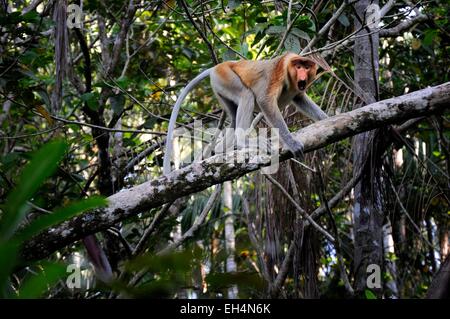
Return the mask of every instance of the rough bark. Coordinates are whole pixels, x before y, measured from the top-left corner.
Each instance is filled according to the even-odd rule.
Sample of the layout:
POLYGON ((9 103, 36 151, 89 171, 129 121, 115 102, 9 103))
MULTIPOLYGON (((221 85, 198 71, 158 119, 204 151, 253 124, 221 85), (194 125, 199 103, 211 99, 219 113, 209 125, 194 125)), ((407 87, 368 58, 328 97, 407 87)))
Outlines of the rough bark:
POLYGON ((52 92, 51 103, 52 113, 56 115, 61 108, 63 93, 63 83, 66 73, 68 40, 67 25, 67 0, 58 1, 55 7, 54 17, 55 27, 55 66, 56 64, 55 73, 55 84, 52 92))
POLYGON ((426 297, 428 299, 446 299, 450 298, 450 256, 448 256, 442 265, 437 273, 434 277, 426 297))
MULTIPOLYGON (((95 233, 130 217, 172 201, 176 199, 205 189, 213 185, 242 176, 270 164, 270 157, 260 157, 256 160, 249 163, 235 163, 229 159, 235 157, 237 153, 246 152, 242 150, 224 154, 217 155, 175 171, 170 174, 125 190, 108 197, 109 203, 107 207, 87 212, 43 232, 24 244, 22 257, 27 260, 44 258, 53 252, 89 234, 95 233)), ((385 100, 345 113, 315 123, 294 133, 295 138, 301 139, 305 146, 305 152, 309 152, 358 133, 391 124, 441 111, 450 106, 450 82, 438 86, 417 91, 403 96, 385 100)), ((286 160, 291 156, 284 151, 280 156, 280 160, 286 160)))
MULTIPOLYGON (((357 296, 364 296, 364 292, 367 287, 368 265, 375 264, 382 267, 383 263, 383 238, 382 229, 384 214, 383 182, 381 177, 382 165, 380 158, 381 152, 377 140, 381 132, 375 130, 356 135, 353 141, 353 167, 355 176, 362 168, 362 177, 355 187, 353 216, 354 224, 354 260, 355 292, 357 296), (372 160, 367 161, 368 157, 372 160)), ((366 27, 357 34, 354 47, 354 60, 355 68, 354 72, 356 91, 361 93, 365 100, 364 104, 378 100, 378 84, 379 62, 378 52, 379 44, 379 36, 377 32, 368 34, 375 30, 366 27)), ((355 3, 355 29, 359 29, 363 23, 369 23, 368 5, 378 5, 378 1, 361 0, 355 3)), ((382 286, 372 289, 381 294, 382 286)))

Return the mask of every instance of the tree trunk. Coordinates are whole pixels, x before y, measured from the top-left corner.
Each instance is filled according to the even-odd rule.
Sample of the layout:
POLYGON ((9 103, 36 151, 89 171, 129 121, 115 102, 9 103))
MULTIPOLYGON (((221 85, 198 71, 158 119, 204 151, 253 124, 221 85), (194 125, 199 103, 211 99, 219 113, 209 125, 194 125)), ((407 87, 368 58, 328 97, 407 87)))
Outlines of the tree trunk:
POLYGON ((52 113, 56 115, 61 108, 61 106, 63 95, 63 81, 66 75, 67 61, 68 38, 67 17, 67 0, 61 0, 56 3, 54 11, 55 33, 55 75, 55 83, 51 97, 51 103, 52 113))
POLYGON ((446 299, 450 298, 450 256, 447 256, 446 260, 441 265, 440 269, 434 277, 426 297, 428 299, 446 299))
MULTIPOLYGON (((375 139, 378 131, 371 131, 355 136, 353 143, 353 153, 354 175, 358 174, 359 170, 362 169, 362 178, 355 188, 354 195, 354 239, 355 249, 354 254, 355 276, 355 291, 358 296, 364 296, 364 291, 369 288, 381 296, 382 287, 377 280, 367 287, 369 265, 376 265, 381 269, 383 262, 383 241, 382 226, 384 215, 384 200, 382 191, 381 160, 377 156, 375 139)), ((378 98, 378 57, 379 37, 377 33, 368 34, 368 28, 364 28, 358 35, 355 41, 354 50, 354 62, 355 68, 354 73, 356 88, 356 92, 363 96, 364 104, 375 102, 378 98)), ((361 0, 356 2, 355 7, 357 16, 355 16, 355 29, 359 29, 363 23, 368 22, 368 5, 378 5, 378 1, 361 0)), ((373 273, 374 277, 382 274, 373 273)))
MULTIPOLYGON (((223 194, 223 198, 225 210, 225 215, 228 215, 225 220, 225 246, 227 255, 226 264, 226 272, 233 273, 237 272, 237 267, 235 259, 235 234, 234 223, 232 194, 232 182, 229 181, 224 183, 223 194)), ((236 299, 238 296, 238 290, 236 285, 232 285, 228 290, 228 299, 236 299)))

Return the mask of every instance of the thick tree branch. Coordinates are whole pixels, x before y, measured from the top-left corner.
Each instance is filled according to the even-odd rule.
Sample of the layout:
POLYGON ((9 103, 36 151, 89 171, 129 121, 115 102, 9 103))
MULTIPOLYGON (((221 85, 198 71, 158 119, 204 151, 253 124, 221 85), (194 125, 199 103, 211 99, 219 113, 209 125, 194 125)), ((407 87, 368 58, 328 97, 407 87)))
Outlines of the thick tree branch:
MULTIPOLYGON (((239 152, 241 156, 245 149, 224 154, 219 154, 202 161, 177 170, 166 176, 124 190, 109 197, 109 207, 95 210, 83 214, 63 223, 40 234, 26 243, 22 252, 23 258, 27 260, 43 258, 55 251, 89 234, 95 233, 137 214, 162 205, 183 196, 203 190, 213 185, 237 178, 262 167, 270 164, 270 158, 250 153, 251 163, 234 163, 233 159, 239 152)), ((341 114, 315 123, 294 133, 295 137, 303 141, 306 153, 353 135, 389 124, 396 123, 442 111, 450 106, 450 82, 441 85, 424 89, 398 97, 374 103, 347 113, 341 114)), ((289 153, 283 151, 279 160, 285 160, 290 157, 289 153)))
POLYGON ((431 20, 428 16, 424 14, 420 14, 410 19, 405 20, 400 23, 394 27, 386 29, 381 29, 379 33, 380 37, 393 37, 398 36, 404 32, 408 30, 415 25, 419 23, 431 20))

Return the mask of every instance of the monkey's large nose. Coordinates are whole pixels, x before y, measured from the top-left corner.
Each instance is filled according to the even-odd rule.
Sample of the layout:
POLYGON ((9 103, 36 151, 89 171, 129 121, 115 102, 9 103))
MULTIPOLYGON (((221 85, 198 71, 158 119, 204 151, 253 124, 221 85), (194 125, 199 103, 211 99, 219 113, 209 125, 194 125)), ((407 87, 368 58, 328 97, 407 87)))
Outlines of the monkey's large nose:
POLYGON ((307 81, 303 80, 298 82, 298 86, 299 90, 305 90, 306 86, 306 82, 307 81))

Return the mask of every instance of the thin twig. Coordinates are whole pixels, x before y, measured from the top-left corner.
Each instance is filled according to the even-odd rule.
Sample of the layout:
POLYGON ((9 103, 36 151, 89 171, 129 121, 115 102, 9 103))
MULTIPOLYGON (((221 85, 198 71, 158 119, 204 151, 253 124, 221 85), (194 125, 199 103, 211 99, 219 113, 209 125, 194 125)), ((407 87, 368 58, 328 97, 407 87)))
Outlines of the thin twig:
POLYGON ((201 29, 200 29, 190 13, 187 5, 185 1, 181 0, 181 4, 188 18, 203 40, 204 40, 213 59, 214 64, 218 64, 220 62, 219 61, 214 51, 214 48, 201 29))
MULTIPOLYGON (((108 132, 119 132, 126 133, 147 134, 151 134, 155 135, 164 136, 168 134, 164 132, 151 131, 135 130, 117 129, 113 129, 106 127, 87 123, 69 120, 68 120, 51 115, 51 118, 58 121, 62 122, 66 124, 72 124, 89 127, 99 129, 108 132)), ((37 113, 37 115, 41 115, 39 114, 37 113)))
POLYGON ((250 219, 250 211, 248 201, 246 197, 242 197, 242 207, 243 211, 247 218, 247 224, 248 234, 253 247, 255 248, 259 262, 261 266, 263 278, 266 280, 269 286, 272 284, 272 279, 267 268, 267 264, 266 264, 264 256, 265 254, 260 244, 261 240, 257 239, 256 231, 253 226, 253 222, 250 219))
POLYGON ((306 6, 306 1, 305 3, 296 15, 292 21, 290 21, 291 1, 289 3, 288 17, 288 21, 286 31, 285 31, 281 40, 278 46, 274 52, 274 55, 277 55, 283 46, 289 34, 295 23, 302 13, 304 9, 306 6))
POLYGON ((319 184, 319 193, 322 201, 324 202, 325 208, 328 214, 334 233, 336 239, 335 243, 335 247, 337 258, 338 263, 340 270, 341 278, 348 293, 352 296, 354 295, 354 290, 350 283, 345 267, 344 259, 343 258, 341 246, 342 246, 337 227, 333 214, 329 206, 328 207, 328 202, 325 196, 325 184, 322 175, 318 166, 316 175, 318 176, 319 184))
POLYGON ((34 133, 20 135, 14 136, 0 136, 0 139, 20 139, 32 137, 41 135, 55 131, 64 126, 65 125, 59 125, 52 128, 34 133))
POLYGON ((196 219, 190 228, 177 240, 170 244, 166 247, 157 253, 157 255, 163 255, 173 250, 182 244, 186 239, 191 238, 200 227, 203 223, 207 216, 207 215, 212 208, 221 192, 221 183, 215 187, 215 189, 210 196, 201 213, 196 219))
POLYGON ((307 214, 292 197, 279 182, 269 175, 263 175, 270 181, 281 191, 294 206, 299 213, 318 231, 326 237, 330 242, 334 242, 335 240, 333 236, 331 235, 324 229, 313 220, 310 215, 307 214))
POLYGON ((157 212, 148 228, 146 229, 144 233, 141 237, 138 243, 135 247, 132 254, 134 256, 136 256, 144 250, 148 239, 155 229, 156 227, 162 219, 166 214, 172 204, 173 203, 169 203, 165 205, 164 205, 161 210, 157 212))
POLYGON ((291 262, 293 258, 295 251, 296 243, 295 245, 295 240, 292 240, 282 264, 276 278, 275 278, 274 282, 269 288, 269 294, 271 298, 276 298, 278 295, 284 283, 289 271, 291 262))
POLYGON ((347 1, 343 1, 343 2, 339 8, 337 9, 333 15, 328 21, 319 31, 314 37, 302 51, 301 53, 303 54, 309 52, 311 49, 317 42, 328 30, 335 22, 337 20, 348 5, 351 5, 351 2, 347 1))

